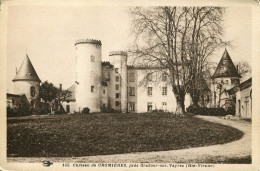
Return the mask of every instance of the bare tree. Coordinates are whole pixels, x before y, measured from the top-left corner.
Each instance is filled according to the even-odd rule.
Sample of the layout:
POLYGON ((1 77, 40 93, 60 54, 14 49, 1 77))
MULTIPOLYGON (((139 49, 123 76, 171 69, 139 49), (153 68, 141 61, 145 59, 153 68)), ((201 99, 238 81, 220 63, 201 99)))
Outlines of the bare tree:
POLYGON ((144 65, 148 67, 153 67, 155 66, 166 70, 177 102, 176 114, 181 116, 184 112, 184 102, 186 93, 190 91, 192 86, 197 84, 196 80, 200 77, 208 57, 211 55, 221 42, 220 36, 222 31, 221 20, 223 12, 223 8, 213 7, 148 7, 146 8, 136 7, 131 9, 132 19, 132 30, 136 37, 134 45, 130 51, 134 57, 134 65, 144 65))
POLYGON ((247 61, 241 61, 237 63, 236 64, 238 72, 238 73, 241 77, 245 77, 247 75, 245 74, 250 74, 250 76, 252 71, 251 67, 247 61))

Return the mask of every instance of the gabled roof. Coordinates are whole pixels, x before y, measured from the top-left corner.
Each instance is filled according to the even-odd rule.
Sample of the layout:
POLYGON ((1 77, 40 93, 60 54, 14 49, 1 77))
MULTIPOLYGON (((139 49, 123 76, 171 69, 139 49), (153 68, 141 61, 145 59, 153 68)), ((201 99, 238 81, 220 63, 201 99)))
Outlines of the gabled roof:
POLYGON ((76 101, 75 95, 76 85, 74 84, 67 89, 68 90, 71 92, 71 96, 67 98, 67 101, 76 101))
POLYGON ((231 77, 240 77, 238 78, 242 77, 239 75, 237 70, 235 66, 226 49, 225 49, 224 53, 217 67, 215 72, 212 77, 213 78, 231 77))
POLYGON ((29 58, 27 54, 26 55, 26 56, 16 75, 14 79, 12 80, 15 81, 34 81, 41 82, 41 81, 38 76, 29 58))

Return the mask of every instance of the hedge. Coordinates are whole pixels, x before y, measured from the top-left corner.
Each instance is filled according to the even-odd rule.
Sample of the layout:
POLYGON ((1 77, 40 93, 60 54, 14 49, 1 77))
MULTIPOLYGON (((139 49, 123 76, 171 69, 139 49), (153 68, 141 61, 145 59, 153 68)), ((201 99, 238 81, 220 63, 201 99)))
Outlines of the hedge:
POLYGON ((229 110, 226 111, 224 108, 214 108, 200 107, 196 107, 190 106, 187 108, 187 112, 192 113, 196 115, 196 114, 201 115, 217 116, 225 116, 229 114, 235 115, 233 114, 235 114, 234 110, 229 109, 229 110))

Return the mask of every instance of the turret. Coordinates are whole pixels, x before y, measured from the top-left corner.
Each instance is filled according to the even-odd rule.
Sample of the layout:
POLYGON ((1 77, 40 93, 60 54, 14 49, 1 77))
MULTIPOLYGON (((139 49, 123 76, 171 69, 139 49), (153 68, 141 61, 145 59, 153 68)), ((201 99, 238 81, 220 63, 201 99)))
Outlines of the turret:
POLYGON ((237 69, 234 64, 229 54, 226 49, 225 50, 219 63, 212 77, 212 84, 213 82, 212 89, 214 102, 214 106, 216 107, 220 107, 224 105, 225 103, 224 99, 228 97, 228 94, 223 90, 227 90, 239 85, 239 82, 240 76, 238 73, 237 69))
POLYGON ((77 40, 75 44, 76 48, 76 52, 77 72, 76 70, 77 78, 76 99, 77 107, 77 111, 81 112, 83 108, 88 107, 90 110, 90 112, 100 112, 101 110, 101 83, 102 79, 101 48, 101 41, 97 40, 89 39, 80 39, 82 40, 77 40))
MULTIPOLYGON (((111 91, 111 97, 118 97, 114 94, 119 93, 120 97, 119 100, 117 99, 115 99, 114 108, 117 109, 119 108, 122 113, 126 113, 127 111, 127 53, 123 51, 114 51, 109 53, 110 61, 111 63, 114 67, 114 78, 111 78, 111 87, 116 91, 111 91), (119 106, 116 104, 118 103, 117 101, 120 101, 119 106), (114 79, 115 81, 112 80, 114 79), (118 87, 119 84, 119 89, 118 87), (118 79, 119 77, 119 81, 118 79)), ((113 104, 112 107, 113 109, 113 104)))
POLYGON ((27 54, 23 62, 18 71, 18 73, 16 70, 16 75, 14 79, 12 80, 14 83, 14 93, 17 94, 24 94, 31 105, 31 107, 35 108, 39 107, 40 103, 39 93, 40 85, 41 80, 39 78, 29 58, 27 54))

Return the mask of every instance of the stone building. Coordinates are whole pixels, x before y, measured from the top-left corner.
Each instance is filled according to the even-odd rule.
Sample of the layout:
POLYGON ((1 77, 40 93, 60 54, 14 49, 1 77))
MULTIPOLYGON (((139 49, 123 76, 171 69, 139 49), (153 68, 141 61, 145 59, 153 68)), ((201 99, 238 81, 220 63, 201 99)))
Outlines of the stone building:
MULTIPOLYGON (((76 82, 67 89, 73 93, 62 105, 67 113, 81 112, 84 108, 88 107, 91 113, 100 112, 132 112, 136 113, 149 112, 153 110, 161 110, 171 112, 175 111, 177 105, 168 76, 168 70, 164 68, 154 67, 136 67, 127 65, 127 53, 122 51, 114 51, 109 53, 109 61, 102 61, 102 45, 100 40, 85 39, 76 41, 75 45, 76 49, 76 82)), ((206 107, 220 107, 227 108, 235 106, 236 110, 236 114, 243 117, 250 118, 252 114, 252 88, 251 90, 252 78, 240 84, 240 76, 226 49, 212 77, 211 91, 209 90, 205 83, 204 92, 200 105, 206 107)), ((41 81, 38 76, 27 54, 13 81, 15 90, 14 94, 7 94, 7 105, 10 107, 15 105, 20 106, 26 104, 33 108, 40 108, 40 102, 39 93, 41 81)), ((185 108, 190 107, 191 99, 188 93, 185 97, 185 108)))
MULTIPOLYGON (((147 68, 128 66, 127 63, 127 53, 122 51, 114 51, 109 53, 109 61, 102 61, 102 45, 100 40, 85 39, 76 41, 75 45, 76 49, 76 61, 77 69, 76 71, 77 79, 74 85, 69 88, 72 92, 72 98, 70 98, 65 102, 63 104, 64 109, 69 113, 80 112, 86 107, 90 108, 90 112, 120 112, 124 113, 129 112, 137 112, 137 113, 155 110, 162 110, 171 112, 175 111, 176 105, 176 101, 170 85, 168 84, 166 76, 159 84, 151 82, 144 86, 140 86, 139 83, 148 75, 146 74, 157 68, 147 68)), ((189 107, 189 97, 186 95, 186 107, 189 107)), ((161 73, 166 72, 163 69, 161 73)))
POLYGON ((228 53, 226 49, 225 49, 224 53, 212 77, 212 82, 211 86, 212 94, 212 99, 213 99, 211 107, 222 107, 226 108, 228 104, 229 103, 226 103, 229 98, 229 95, 227 91, 228 90, 234 87, 239 85, 241 76, 238 73, 237 69, 234 64, 228 53))
POLYGON ((249 79, 234 87, 228 90, 228 92, 231 100, 232 99, 235 103, 235 107, 236 115, 243 118, 252 118, 252 78, 249 78, 249 79))
POLYGON ((17 73, 16 71, 16 75, 12 81, 14 82, 14 94, 11 94, 7 93, 7 104, 9 99, 9 102, 11 98, 12 102, 12 106, 15 105, 21 107, 24 105, 28 105, 29 102, 30 107, 34 108, 38 108, 40 105, 40 100, 39 96, 40 84, 41 81, 38 76, 27 54, 26 55, 26 56, 18 71, 17 73))

